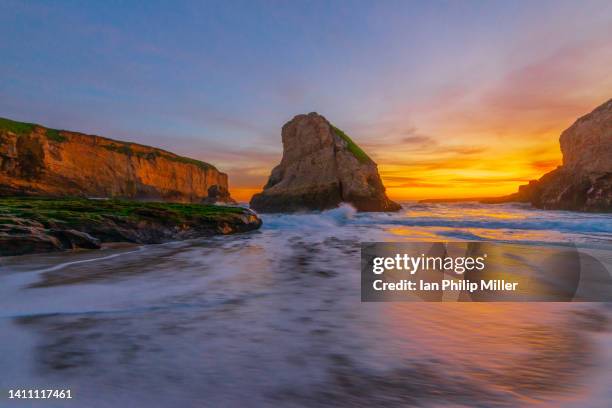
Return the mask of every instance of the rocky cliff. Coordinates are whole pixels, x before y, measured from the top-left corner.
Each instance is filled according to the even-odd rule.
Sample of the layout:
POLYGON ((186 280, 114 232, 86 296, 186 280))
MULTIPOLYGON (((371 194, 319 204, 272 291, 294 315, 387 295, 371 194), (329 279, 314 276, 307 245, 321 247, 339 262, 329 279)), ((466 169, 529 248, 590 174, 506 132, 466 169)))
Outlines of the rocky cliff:
POLYGON ((253 196, 250 206, 258 212, 291 212, 303 210, 322 210, 336 207, 343 202, 351 203, 358 211, 396 211, 401 208, 398 204, 388 199, 375 162, 343 132, 332 125, 322 116, 314 112, 309 114, 297 115, 282 127, 283 156, 280 164, 273 169, 270 177, 262 192, 253 196))
POLYGON ((134 199, 186 202, 201 202, 230 201, 227 175, 218 171, 214 166, 200 161, 182 157, 166 151, 146 146, 118 141, 102 137, 67 131, 50 129, 37 125, 0 118, 0 195, 21 195, 115 197, 134 199))
POLYGON ((515 201, 530 202, 538 208, 584 211, 599 211, 608 212, 612 211, 612 98, 588 114, 580 118, 560 135, 560 144, 563 157, 563 164, 540 178, 520 187, 518 193, 508 196, 505 201, 515 201))

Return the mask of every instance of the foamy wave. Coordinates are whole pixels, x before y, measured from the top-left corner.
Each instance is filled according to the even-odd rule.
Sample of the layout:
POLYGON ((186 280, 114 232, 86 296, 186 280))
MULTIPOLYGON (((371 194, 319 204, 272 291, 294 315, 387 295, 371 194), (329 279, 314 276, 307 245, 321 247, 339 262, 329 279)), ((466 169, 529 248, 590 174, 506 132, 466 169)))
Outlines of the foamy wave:
POLYGON ((287 214, 265 214, 261 215, 265 229, 325 229, 344 225, 354 219, 357 210, 349 204, 343 203, 342 205, 334 209, 318 212, 311 212, 287 214))

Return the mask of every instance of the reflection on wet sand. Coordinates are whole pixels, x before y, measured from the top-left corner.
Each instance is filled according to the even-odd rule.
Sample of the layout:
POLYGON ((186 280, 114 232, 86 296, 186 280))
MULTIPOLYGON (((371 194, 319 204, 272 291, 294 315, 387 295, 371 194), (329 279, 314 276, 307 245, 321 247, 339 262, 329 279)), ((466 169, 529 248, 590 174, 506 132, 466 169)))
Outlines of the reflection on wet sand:
POLYGON ((129 383, 131 389, 152 392, 155 385, 178 389, 196 387, 198 381, 213 382, 204 390, 221 404, 224 393, 252 394, 256 405, 274 402, 274 406, 332 406, 338 402, 356 407, 383 403, 387 406, 426 405, 437 402, 462 402, 469 406, 515 406, 519 403, 577 398, 598 351, 590 336, 593 330, 607 330, 604 312, 590 307, 581 315, 575 314, 575 307, 557 304, 547 306, 499 304, 395 304, 354 314, 335 306, 330 296, 310 304, 304 312, 290 308, 271 316, 266 310, 275 303, 272 299, 245 298, 228 300, 209 308, 189 307, 126 313, 18 318, 19 324, 37 333, 40 340, 36 349, 37 366, 43 375, 67 381, 77 377, 102 387, 117 387, 129 383), (285 382, 282 376, 300 376, 298 381, 285 382), (330 314, 342 313, 346 321, 340 321, 330 314), (361 314, 370 316, 364 322, 361 314))
MULTIPOLYGON (((467 375, 485 383, 523 397, 536 398, 559 392, 569 391, 578 386, 581 373, 588 368, 594 355, 593 344, 574 313, 575 305, 555 304, 434 304, 415 308, 414 304, 401 304, 391 307, 386 317, 396 323, 388 326, 391 336, 412 340, 420 355, 442 360, 445 372, 457 371, 454 375, 467 375)), ((593 309, 588 312, 598 316, 603 313, 593 309)))

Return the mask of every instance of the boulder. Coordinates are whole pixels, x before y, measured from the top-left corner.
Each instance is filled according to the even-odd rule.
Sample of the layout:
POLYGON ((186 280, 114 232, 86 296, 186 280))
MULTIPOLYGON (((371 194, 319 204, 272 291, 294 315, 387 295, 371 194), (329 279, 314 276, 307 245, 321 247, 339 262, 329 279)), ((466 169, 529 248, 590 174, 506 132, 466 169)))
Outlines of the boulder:
POLYGON ((387 196, 375 162, 354 142, 343 132, 318 113, 313 112, 308 114, 298 115, 284 125, 282 129, 283 156, 280 164, 274 168, 262 192, 254 195, 250 203, 251 208, 259 212, 292 212, 310 210, 323 210, 333 208, 344 202, 349 203, 360 211, 396 211, 400 209, 400 205, 390 200, 387 196))

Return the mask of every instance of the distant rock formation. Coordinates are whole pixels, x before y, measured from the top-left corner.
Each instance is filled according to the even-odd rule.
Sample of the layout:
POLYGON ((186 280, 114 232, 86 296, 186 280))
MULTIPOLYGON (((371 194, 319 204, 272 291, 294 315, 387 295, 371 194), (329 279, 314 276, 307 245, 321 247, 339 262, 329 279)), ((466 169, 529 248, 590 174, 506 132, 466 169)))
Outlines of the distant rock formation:
POLYGON ((612 212, 612 98, 588 114, 580 118, 571 126, 560 135, 560 144, 563 155, 563 164, 540 178, 520 187, 518 192, 510 196, 495 200, 488 200, 487 202, 515 201, 530 202, 536 207, 546 209, 604 212, 612 212))
POLYGON ((228 177, 210 164, 187 158, 156 148, 73 132, 46 128, 35 124, 25 123, 0 118, 0 195, 23 195, 102 197, 112 197, 132 199, 180 202, 232 202, 228 192, 228 177))
POLYGON ((304 210, 322 210, 336 207, 343 202, 351 203, 358 211, 396 211, 401 208, 398 204, 388 199, 375 162, 341 130, 333 126, 322 116, 314 112, 309 114, 297 115, 282 127, 283 156, 280 164, 273 169, 269 179, 262 192, 254 195, 250 203, 250 207, 260 212, 292 212, 304 210))
POLYGON ((227 203, 231 203, 235 204, 236 202, 231 197, 229 192, 226 187, 217 184, 211 186, 208 190, 208 197, 201 201, 205 204, 227 203))

